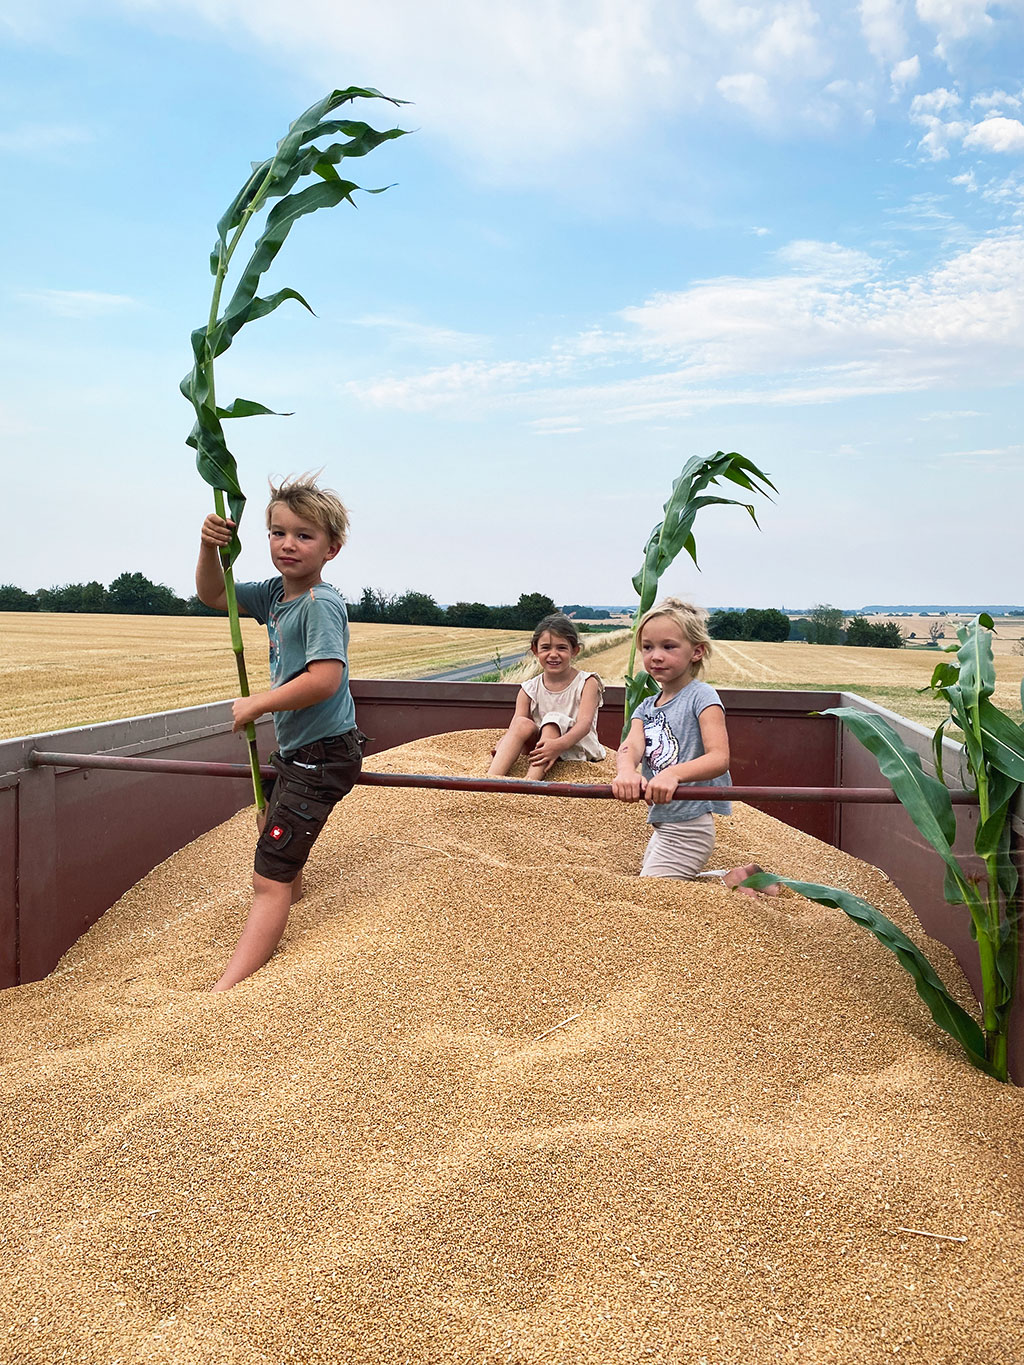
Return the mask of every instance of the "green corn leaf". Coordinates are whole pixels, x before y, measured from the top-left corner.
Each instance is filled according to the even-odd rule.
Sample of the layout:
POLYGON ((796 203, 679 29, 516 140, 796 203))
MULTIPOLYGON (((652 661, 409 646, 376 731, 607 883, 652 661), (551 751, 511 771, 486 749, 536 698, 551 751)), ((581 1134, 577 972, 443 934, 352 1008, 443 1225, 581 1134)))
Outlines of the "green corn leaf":
POLYGON ((956 684, 959 677, 959 665, 943 660, 936 665, 929 685, 925 688, 920 689, 920 691, 939 691, 947 686, 956 684))
POLYGON ((932 735, 932 752, 938 780, 945 785, 944 764, 944 751, 945 731, 950 721, 949 716, 939 723, 932 735))
POLYGON ((918 754, 906 746, 897 734, 881 717, 848 708, 830 708, 820 714, 835 715, 877 759, 883 776, 889 781, 898 798, 917 828, 944 860, 954 875, 962 876, 962 869, 951 851, 956 835, 956 820, 948 790, 943 783, 925 773, 918 754))
MULTIPOLYGON (((636 650, 636 633, 639 620, 655 603, 660 579, 680 553, 686 552, 699 570, 693 525, 697 512, 707 505, 742 506, 757 524, 755 509, 748 503, 712 495, 701 495, 702 490, 724 478, 748 490, 767 496, 767 490, 777 491, 766 474, 747 458, 735 452, 727 453, 719 451, 711 457, 694 456, 689 459, 672 485, 672 491, 663 508, 664 517, 653 529, 645 545, 643 564, 631 580, 640 600, 634 617, 633 638, 627 675, 632 668, 636 650)), ((636 681, 627 676, 627 705, 622 736, 628 731, 630 712, 648 692, 644 674, 636 674, 636 681)))
MULTIPOLYGON (((990 631, 982 628, 980 615, 957 633, 962 642, 957 654, 960 668, 959 685, 968 710, 977 706, 980 700, 991 695, 995 686, 995 674, 990 631)), ((991 617, 984 617, 991 623, 991 617)))
POLYGON ((840 889, 758 873, 742 884, 756 889, 765 889, 773 883, 779 882, 816 903, 838 909, 869 930, 881 944, 890 950, 913 978, 917 992, 928 1008, 934 1022, 962 1046, 972 1064, 989 1074, 994 1074, 986 1058, 985 1034, 977 1021, 954 1000, 928 960, 902 930, 869 903, 849 892, 840 889))
POLYGON ((984 752, 981 740, 975 729, 976 716, 971 713, 968 702, 958 683, 940 690, 950 708, 951 719, 955 722, 962 732, 964 753, 966 757, 968 770, 972 776, 979 772, 984 760, 984 752))
POLYGON ((276 415, 289 416, 294 414, 278 412, 252 400, 236 399, 226 407, 216 409, 217 416, 222 419, 239 418, 260 415, 276 415))
POLYGON ((217 355, 229 347, 232 339, 245 324, 268 315, 277 309, 285 301, 296 300, 314 316, 313 309, 298 291, 288 288, 284 288, 266 297, 252 295, 246 300, 240 297, 238 289, 217 329, 216 342, 218 346, 217 355))
POLYGON ((988 699, 984 697, 979 706, 979 715, 984 753, 989 763, 1000 772, 1018 783, 1024 782, 1024 727, 1018 725, 988 699))
POLYGON ((1018 908, 1012 905, 1019 882, 1019 874, 1013 858, 1012 843, 1012 826, 1011 821, 1008 817, 1003 824, 996 853, 996 868, 998 884, 1007 907, 1007 912, 1003 924, 1014 922, 1019 912, 1018 908))
POLYGON ((1007 917, 1000 923, 1000 939, 996 957, 997 970, 1003 987, 1003 997, 999 1004, 999 1012, 1005 1021, 1013 1007, 1016 993, 1019 956, 1019 923, 1016 917, 1007 917))

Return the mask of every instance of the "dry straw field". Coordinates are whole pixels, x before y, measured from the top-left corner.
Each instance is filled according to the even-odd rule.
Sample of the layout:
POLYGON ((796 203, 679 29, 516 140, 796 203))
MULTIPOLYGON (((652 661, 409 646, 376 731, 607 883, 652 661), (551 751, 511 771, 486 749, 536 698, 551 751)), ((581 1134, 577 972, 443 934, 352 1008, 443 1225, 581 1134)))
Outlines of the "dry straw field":
MULTIPOLYGON (((4 1359, 15 1365, 286 1365, 604 1365, 622 1361, 677 1365, 1010 1365, 1020 1359, 1024 1265, 1024 1092, 976 1073, 934 1024, 895 958, 844 916, 787 893, 773 900, 746 900, 711 882, 675 883, 635 876, 645 838, 644 810, 605 801, 358 787, 330 817, 279 952, 264 970, 226 995, 207 994, 247 910, 252 818, 246 811, 163 862, 100 920, 45 980, 0 995, 0 1204, 4 1359)), ((911 911, 884 874, 742 805, 718 823, 718 864, 751 860, 865 895, 920 939, 911 911)), ((393 771, 481 773, 497 731, 424 739, 376 758, 393 771)), ((931 956, 962 1003, 971 997, 950 953, 930 943, 931 956)), ((613 760, 568 766, 571 780, 608 782, 613 760)))
MULTIPOLYGON (((63 614, 0 613, 6 647, 0 666, 0 739, 218 701, 236 694, 237 682, 225 619, 63 614)), ((887 650, 784 643, 717 641, 707 680, 724 688, 851 690, 922 724, 936 724, 945 712, 943 704, 920 695, 941 653, 924 649, 887 650)), ((530 639, 525 632, 354 623, 351 632, 351 675, 364 678, 412 678, 524 652, 530 639)), ((998 622, 995 645, 998 682, 995 701, 1019 720, 1024 656, 1014 652, 1024 627, 1019 619, 998 622)), ((609 683, 622 683, 628 657, 628 634, 619 632, 586 640, 590 664, 609 683)), ((242 622, 252 689, 267 686, 266 631, 250 619, 242 622)), ((511 671, 510 680, 521 680, 528 668, 511 671)), ((946 641, 952 640, 952 622, 946 622, 946 641)))
MULTIPOLYGON (((237 695, 237 678, 226 619, 72 614, 0 613, 5 650, 0 665, 0 739, 8 738, 218 701, 237 695)), ((416 678, 468 663, 521 653, 530 643, 525 632, 354 623, 351 629, 351 667, 353 676, 368 678, 416 678)), ((266 630, 250 619, 242 623, 251 688, 255 691, 268 685, 266 630)))
MULTIPOLYGON (((713 656, 705 676, 711 684, 725 688, 839 690, 855 692, 903 716, 927 726, 936 725, 949 710, 944 703, 918 693, 929 682, 936 663, 943 657, 939 649, 882 649, 862 647, 808 645, 794 640, 782 643, 735 641, 714 641, 713 656)), ((997 677, 995 702, 1018 720, 1022 719, 1020 689, 1024 669, 1024 655, 1013 652, 1024 628, 1022 620, 998 621, 994 647, 997 677)), ((621 682, 628 662, 629 644, 625 642, 605 653, 595 665, 606 682, 621 682)), ((953 642, 956 636, 948 629, 943 645, 953 642)))

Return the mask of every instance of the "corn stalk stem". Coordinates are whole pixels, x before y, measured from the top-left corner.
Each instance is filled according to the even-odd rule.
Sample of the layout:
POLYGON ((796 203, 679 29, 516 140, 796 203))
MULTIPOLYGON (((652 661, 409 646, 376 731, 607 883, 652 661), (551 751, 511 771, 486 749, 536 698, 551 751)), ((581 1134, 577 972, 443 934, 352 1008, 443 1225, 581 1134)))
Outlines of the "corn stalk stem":
MULTIPOLYGON (((221 296, 229 262, 242 232, 262 199, 271 177, 270 170, 246 211, 225 251, 219 256, 207 327, 207 359, 210 407, 216 408, 214 361, 211 337, 217 322, 221 296)), ((246 697, 250 695, 230 551, 226 546, 219 551, 224 581, 230 628, 231 644, 235 659, 241 696, 246 697)), ((260 774, 260 762, 254 724, 250 721, 245 727, 256 808, 261 813, 267 808, 260 774)), ((214 488, 215 509, 219 517, 225 518, 226 510, 223 489, 214 488)))

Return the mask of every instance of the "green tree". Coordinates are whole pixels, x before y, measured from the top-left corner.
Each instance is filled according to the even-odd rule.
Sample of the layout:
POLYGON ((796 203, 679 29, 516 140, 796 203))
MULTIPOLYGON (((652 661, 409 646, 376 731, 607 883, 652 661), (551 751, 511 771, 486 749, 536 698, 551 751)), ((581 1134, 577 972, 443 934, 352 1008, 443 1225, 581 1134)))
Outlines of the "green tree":
POLYGON ((393 599, 388 609, 387 618, 391 623, 421 625, 436 625, 444 623, 444 615, 433 597, 424 593, 410 590, 393 599))
POLYGON ((475 628, 489 628, 492 624, 493 613, 490 607, 480 602, 457 602, 448 606, 445 616, 446 624, 458 627, 475 628))
POLYGON ((768 641, 784 641, 790 638, 790 621, 786 614, 777 609, 747 609, 742 615, 742 638, 747 640, 768 641))
POLYGON ((852 617, 847 626, 845 644, 852 646, 866 646, 880 648, 904 648, 904 641, 898 625, 894 620, 883 623, 870 623, 862 616, 852 617))
POLYGON ((159 615, 182 615, 186 609, 186 602, 164 585, 154 583, 139 572, 122 574, 110 584, 106 609, 113 613, 159 615))
POLYGON ((816 604, 812 609, 810 615, 810 626, 806 635, 811 644, 836 644, 841 643, 844 618, 843 611, 828 604, 816 604))
POLYGON ((0 611, 35 611, 39 609, 39 602, 37 596, 22 589, 12 584, 0 584, 0 611))
POLYGON ((389 619, 388 614, 394 599, 381 591, 368 587, 364 587, 358 603, 349 604, 349 616, 352 621, 367 622, 383 622, 389 619))
POLYGON ((709 632, 713 639, 736 640, 743 638, 743 621, 744 613, 736 610, 716 610, 710 614, 708 624, 709 632))
POLYGON ((556 604, 549 596, 541 593, 520 594, 515 610, 515 629, 532 630, 542 618, 558 611, 556 604))
POLYGON ((848 622, 846 630, 846 644, 850 646, 868 646, 874 644, 873 633, 873 628, 863 616, 857 615, 848 622))
POLYGON ((101 583, 93 581, 85 584, 77 583, 60 585, 49 589, 41 589, 37 594, 40 609, 49 612, 66 612, 70 613, 93 612, 103 612, 107 610, 108 593, 101 583))
POLYGON ((196 616, 207 616, 220 617, 225 614, 221 611, 207 606, 197 595, 194 594, 186 600, 186 614, 196 616))

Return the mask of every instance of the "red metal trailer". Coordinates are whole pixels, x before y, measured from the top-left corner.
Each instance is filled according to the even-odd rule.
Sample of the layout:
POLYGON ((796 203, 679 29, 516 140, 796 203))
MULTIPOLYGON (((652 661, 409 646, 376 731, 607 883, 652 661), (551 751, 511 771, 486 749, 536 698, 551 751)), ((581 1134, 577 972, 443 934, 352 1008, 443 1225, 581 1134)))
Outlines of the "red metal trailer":
MULTIPOLYGON (((249 770, 241 769, 237 780, 216 780, 194 773, 84 767, 74 763, 73 754, 237 764, 245 761, 239 740, 230 733, 230 702, 0 742, 0 987, 39 979, 53 968, 62 954, 120 895, 166 857, 251 802, 249 770), (38 755, 69 757, 59 764, 38 755)), ((880 709, 850 693, 829 692, 720 690, 729 718, 733 781, 740 787, 773 789, 776 795, 752 798, 749 803, 884 870, 904 893, 928 933, 954 950, 976 991, 980 984, 966 914, 947 906, 942 895, 943 866, 898 806, 855 796, 853 790, 884 786, 873 758, 831 717, 813 713, 841 704, 875 712, 880 709)), ((435 733, 504 726, 514 705, 516 685, 356 680, 352 684, 361 728, 372 737, 366 767, 372 771, 374 752, 435 733)), ((623 688, 608 688, 600 723, 601 741, 614 748, 622 726, 623 688)), ((930 736, 922 727, 882 712, 932 772, 930 736)), ((959 850, 971 850, 977 810, 958 804, 959 850)), ((1011 1044, 1011 1070, 1024 1079, 1024 1021, 1018 1012, 1011 1044)), ((1013 825, 1015 854, 1020 868, 1024 851, 1024 805, 1019 804, 1013 825)), ((264 754, 272 748, 272 726, 265 720, 258 728, 264 754)), ((946 772, 957 771, 957 748, 950 743, 946 772)))

